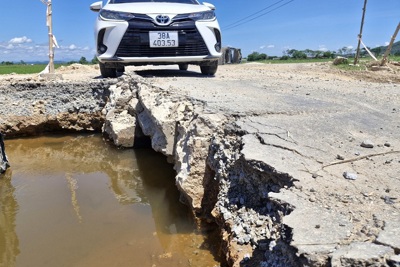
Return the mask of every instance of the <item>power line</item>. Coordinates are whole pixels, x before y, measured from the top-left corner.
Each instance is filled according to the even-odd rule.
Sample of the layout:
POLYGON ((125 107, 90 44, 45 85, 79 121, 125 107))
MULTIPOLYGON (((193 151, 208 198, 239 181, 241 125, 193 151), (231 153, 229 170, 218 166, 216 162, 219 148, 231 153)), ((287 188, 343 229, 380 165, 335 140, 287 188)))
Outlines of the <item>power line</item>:
MULTIPOLYGON (((240 26, 244 24, 248 23, 257 19, 268 14, 285 6, 292 2, 296 1, 295 0, 291 0, 291 1, 285 3, 267 12, 263 13, 262 14, 251 19, 247 20, 243 19, 224 28, 222 29, 225 30, 229 30, 240 26), (242 21, 244 22, 240 23, 238 22, 242 21), (244 21, 242 20, 246 20, 244 21)), ((249 16, 247 18, 251 17, 257 14, 258 14, 264 10, 268 9, 270 7, 268 7, 249 16)), ((285 0, 281 0, 271 6, 278 4, 280 2, 284 1, 285 0)))
POLYGON ((232 27, 249 18, 253 17, 253 16, 258 14, 274 6, 275 5, 276 5, 281 2, 285 1, 287 0, 280 0, 280 1, 273 3, 275 4, 270 5, 267 7, 260 10, 259 11, 252 14, 248 16, 233 23, 226 26, 224 27, 228 28, 232 27))

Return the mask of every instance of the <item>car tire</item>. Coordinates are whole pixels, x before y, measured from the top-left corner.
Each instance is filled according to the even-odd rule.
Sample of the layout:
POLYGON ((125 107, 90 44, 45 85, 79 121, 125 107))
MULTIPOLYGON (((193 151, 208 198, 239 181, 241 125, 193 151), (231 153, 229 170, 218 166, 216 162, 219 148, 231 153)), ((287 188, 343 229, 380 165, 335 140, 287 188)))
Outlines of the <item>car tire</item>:
POLYGON ((183 71, 187 71, 188 69, 189 64, 179 64, 179 70, 183 71))
POLYGON ((117 72, 124 73, 125 71, 125 66, 120 66, 122 67, 118 67, 116 70, 117 72))
POLYGON ((213 76, 217 72, 218 66, 218 62, 216 61, 214 62, 213 62, 209 65, 200 66, 201 72, 204 75, 208 75, 213 76))
POLYGON ((103 78, 116 78, 117 76, 117 69, 115 68, 107 68, 104 63, 99 63, 100 71, 103 78))

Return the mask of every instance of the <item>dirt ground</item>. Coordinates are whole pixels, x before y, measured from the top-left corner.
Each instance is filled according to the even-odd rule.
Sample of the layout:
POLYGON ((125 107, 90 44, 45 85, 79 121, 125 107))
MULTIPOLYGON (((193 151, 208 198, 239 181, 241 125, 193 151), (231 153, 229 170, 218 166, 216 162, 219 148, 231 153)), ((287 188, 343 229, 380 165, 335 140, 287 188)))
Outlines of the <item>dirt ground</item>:
MULTIPOLYGON (((239 65, 230 65, 220 66, 215 79, 222 79, 233 76, 238 79, 245 79, 252 76, 251 71, 255 70, 258 72, 268 71, 270 75, 281 77, 285 73, 291 75, 302 75, 330 79, 328 78, 338 79, 344 81, 355 81, 360 80, 372 82, 393 83, 400 83, 400 66, 398 63, 394 64, 389 63, 387 66, 377 70, 366 69, 363 71, 353 70, 343 70, 333 66, 331 62, 326 63, 312 63, 290 64, 273 64, 251 63, 239 65), (249 71, 244 71, 250 66, 249 71)), ((89 65, 73 64, 69 66, 63 66, 56 70, 56 73, 62 75, 62 79, 66 80, 79 81, 89 79, 102 79, 98 65, 89 65)), ((38 74, 31 74, 23 75, 12 74, 8 75, 0 75, 0 83, 7 83, 19 80, 38 81, 42 80, 38 74)), ((176 66, 143 66, 141 67, 127 67, 127 71, 139 71, 155 69, 176 69, 176 66)), ((195 66, 191 66, 189 71, 198 72, 195 66)), ((291 78, 296 80, 296 76, 291 78)))

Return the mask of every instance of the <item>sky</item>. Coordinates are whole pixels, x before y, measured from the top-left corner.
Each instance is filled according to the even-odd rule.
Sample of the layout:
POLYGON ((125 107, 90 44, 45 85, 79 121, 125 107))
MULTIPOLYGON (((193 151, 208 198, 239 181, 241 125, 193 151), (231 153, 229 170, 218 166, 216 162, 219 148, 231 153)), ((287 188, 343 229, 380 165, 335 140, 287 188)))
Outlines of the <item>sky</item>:
MULTIPOLYGON (((253 52, 264 53, 271 56, 281 56, 283 51, 290 49, 302 50, 307 49, 326 51, 336 51, 343 47, 356 48, 358 41, 357 37, 360 31, 362 12, 364 0, 253 0, 249 1, 241 0, 207 0, 216 6, 216 13, 222 30, 223 46, 229 46, 242 49, 244 57, 253 52)), ((39 0, 2 0, 0 22, 0 62, 5 61, 48 61, 48 30, 46 24, 46 6, 39 0)), ((62 61, 78 60, 83 56, 90 60, 95 56, 95 46, 93 29, 97 13, 90 11, 89 6, 97 0, 52 0, 53 6, 53 32, 59 45, 55 52, 55 61, 62 61)), ((363 35, 363 41, 369 48, 388 44, 400 20, 400 0, 368 0, 363 35)))

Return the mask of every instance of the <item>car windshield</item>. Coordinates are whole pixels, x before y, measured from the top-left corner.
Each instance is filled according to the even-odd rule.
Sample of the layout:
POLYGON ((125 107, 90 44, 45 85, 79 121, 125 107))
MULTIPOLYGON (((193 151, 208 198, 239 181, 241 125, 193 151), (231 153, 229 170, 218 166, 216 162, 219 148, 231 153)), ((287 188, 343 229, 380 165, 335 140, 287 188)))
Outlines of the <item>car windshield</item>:
POLYGON ((199 4, 199 2, 195 0, 112 0, 109 2, 114 4, 123 3, 136 3, 145 2, 145 3, 150 2, 154 2, 161 3, 159 2, 174 3, 191 4, 199 4))

